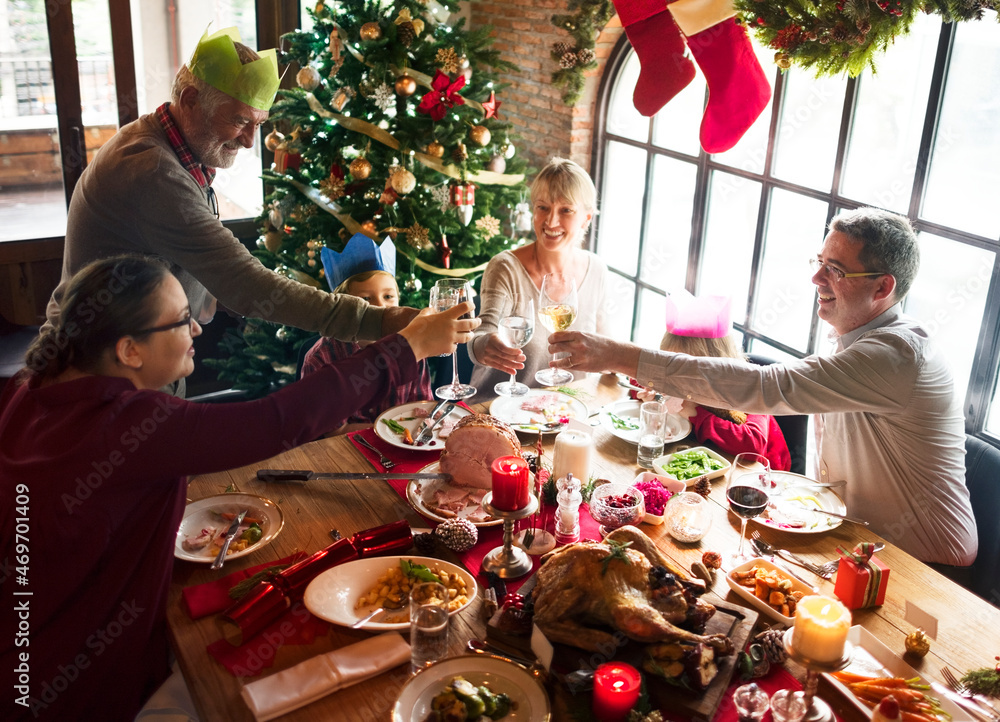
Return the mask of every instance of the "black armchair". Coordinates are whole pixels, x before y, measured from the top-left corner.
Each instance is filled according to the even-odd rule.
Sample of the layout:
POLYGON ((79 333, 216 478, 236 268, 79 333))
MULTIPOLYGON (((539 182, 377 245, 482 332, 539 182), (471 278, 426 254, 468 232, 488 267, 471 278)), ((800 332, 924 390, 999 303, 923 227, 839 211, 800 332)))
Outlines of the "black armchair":
MULTIPOLYGON (((808 427, 809 415, 788 415, 784 416, 774 416, 788 446, 791 459, 791 471, 800 474, 806 474, 806 462, 808 438, 808 427)), ((763 367, 777 362, 775 360, 758 354, 748 354, 747 357, 750 362, 763 367)))

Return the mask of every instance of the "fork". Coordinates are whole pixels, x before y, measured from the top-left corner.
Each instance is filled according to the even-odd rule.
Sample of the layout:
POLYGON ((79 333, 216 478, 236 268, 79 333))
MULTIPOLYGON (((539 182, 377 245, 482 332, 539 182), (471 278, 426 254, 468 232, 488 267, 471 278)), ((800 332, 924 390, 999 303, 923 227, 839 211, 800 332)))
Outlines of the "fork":
POLYGON ((758 548, 766 554, 773 555, 775 554, 786 560, 798 565, 825 579, 829 579, 837 569, 840 561, 834 561, 828 562, 822 565, 818 565, 802 558, 786 550, 774 548, 760 537, 759 533, 755 529, 752 533, 752 541, 758 548))
POLYGON ((949 667, 943 666, 941 669, 941 673, 949 687, 950 687, 958 694, 978 704, 982 710, 995 719, 1000 719, 1000 712, 988 701, 982 698, 982 696, 974 693, 958 679, 949 667))
POLYGON ((390 459, 378 449, 365 439, 359 434, 358 434, 353 437, 357 442, 374 453, 379 457, 379 463, 383 466, 385 470, 390 470, 397 464, 390 459))

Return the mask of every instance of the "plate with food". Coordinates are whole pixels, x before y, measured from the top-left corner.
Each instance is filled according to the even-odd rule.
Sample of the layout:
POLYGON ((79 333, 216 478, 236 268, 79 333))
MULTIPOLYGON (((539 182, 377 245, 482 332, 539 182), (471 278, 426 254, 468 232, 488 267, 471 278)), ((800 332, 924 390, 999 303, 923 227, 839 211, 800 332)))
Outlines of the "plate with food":
MULTIPOLYGON (((638 444, 639 436, 639 411, 641 404, 639 400, 626 399, 605 406, 600 417, 602 426, 611 434, 631 444, 638 444)), ((692 426, 689 420, 677 414, 667 413, 667 434, 664 439, 664 443, 673 443, 687 437, 691 432, 692 426)))
POLYGON ((243 557, 266 546, 279 534, 283 526, 283 515, 280 508, 273 501, 260 496, 242 493, 225 493, 190 502, 186 508, 176 536, 175 547, 175 558, 200 563, 212 563, 220 550, 226 534, 234 518, 244 509, 247 513, 227 554, 227 560, 243 557))
MULTIPOLYGON (((423 670, 407 681, 401 690, 392 711, 392 722, 425 722, 433 717, 432 710, 459 701, 464 709, 465 719, 493 719, 513 722, 524 721, 545 721, 551 718, 547 694, 537 679, 521 666, 500 658, 484 656, 461 656, 443 660, 423 670), (475 713, 468 717, 470 709, 475 713)), ((462 719, 456 716, 447 719, 462 719)))
MULTIPOLYGON (((441 479, 428 480, 422 479, 411 479, 406 488, 407 499, 414 508, 425 517, 438 521, 444 521, 451 518, 465 518, 478 527, 488 527, 502 524, 503 520, 489 515, 482 507, 482 498, 489 489, 463 486, 441 479)), ((435 462, 421 469, 421 472, 436 473, 441 471, 440 462, 435 462)))
POLYGON ((792 472, 771 471, 774 488, 765 511, 759 516, 752 519, 755 523, 788 532, 805 534, 823 532, 839 527, 842 523, 841 519, 817 512, 816 510, 823 510, 839 514, 846 514, 846 504, 832 489, 818 486, 816 482, 806 477, 792 472))
POLYGON ((364 624, 361 628, 372 631, 404 630, 409 628, 408 594, 410 586, 421 581, 439 581, 455 593, 449 606, 449 615, 466 608, 476 597, 478 588, 474 577, 461 567, 438 559, 418 556, 387 556, 354 560, 334 567, 320 574, 307 586, 303 601, 308 610, 317 617, 338 625, 350 626, 380 607, 385 608, 387 612, 364 624))
POLYGON ((531 388, 526 395, 517 397, 498 397, 490 404, 489 413, 509 425, 513 430, 526 433, 559 433, 569 420, 573 418, 585 423, 589 413, 587 405, 582 401, 569 394, 552 389, 531 388))
POLYGON ((413 439, 417 434, 423 421, 428 418, 438 402, 434 401, 422 401, 400 405, 387 410, 377 417, 373 427, 377 436, 393 446, 413 451, 440 451, 443 447, 443 442, 460 418, 471 413, 468 409, 458 406, 434 428, 430 440, 423 446, 414 446, 413 439))
POLYGON ((730 587, 736 594, 775 621, 790 625, 794 623, 795 610, 798 600, 805 596, 816 593, 816 590, 765 559, 755 558, 734 568, 726 575, 726 580, 730 587))
POLYGON ((668 478, 684 482, 689 487, 702 479, 714 479, 724 475, 731 467, 731 463, 719 453, 707 447, 701 446, 675 452, 659 457, 653 461, 653 470, 657 473, 662 473, 668 478))

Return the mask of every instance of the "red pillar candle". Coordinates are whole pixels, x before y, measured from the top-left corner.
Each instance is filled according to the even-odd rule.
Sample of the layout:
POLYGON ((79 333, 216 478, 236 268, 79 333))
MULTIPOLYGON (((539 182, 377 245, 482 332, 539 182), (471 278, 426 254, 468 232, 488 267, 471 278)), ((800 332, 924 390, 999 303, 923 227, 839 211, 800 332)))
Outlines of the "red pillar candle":
POLYGON ((529 468, 527 462, 519 456, 503 456, 494 460, 491 467, 492 477, 492 504, 498 509, 506 511, 513 511, 522 509, 529 504, 529 468))
POLYGON ((623 663, 612 662, 600 665, 594 673, 593 686, 593 711, 596 718, 602 722, 621 722, 635 705, 639 698, 641 685, 641 675, 634 667, 623 663))

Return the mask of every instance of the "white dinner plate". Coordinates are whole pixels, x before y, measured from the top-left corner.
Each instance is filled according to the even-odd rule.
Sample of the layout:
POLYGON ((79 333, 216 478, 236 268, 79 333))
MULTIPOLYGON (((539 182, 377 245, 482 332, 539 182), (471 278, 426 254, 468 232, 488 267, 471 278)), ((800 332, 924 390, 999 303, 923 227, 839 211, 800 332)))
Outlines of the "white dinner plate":
POLYGON ((839 495, 830 488, 816 487, 814 480, 802 475, 784 471, 772 471, 772 479, 775 483, 775 489, 770 498, 768 507, 762 515, 751 520, 756 523, 786 532, 803 534, 823 532, 839 527, 843 520, 811 511, 817 508, 840 514, 846 514, 846 505, 839 495))
MULTIPOLYGON (((481 498, 490 490, 456 486, 444 480, 411 479, 406 488, 407 499, 414 508, 425 517, 439 521, 445 521, 453 517, 467 518, 481 508, 481 498), (440 509, 435 500, 439 497, 439 492, 446 494, 450 497, 465 497, 455 499, 455 510, 440 509), (458 508, 458 502, 465 501, 464 507, 458 508), (476 498, 472 498, 469 494, 475 494, 476 498)), ((469 519, 476 527, 488 527, 502 524, 504 520, 491 517, 484 521, 469 519)), ((421 469, 421 472, 436 473, 440 471, 439 462, 434 462, 421 469)))
MULTIPOLYGON (((426 417, 414 417, 414 411, 421 408, 428 416, 438 402, 434 401, 422 401, 400 405, 389 409, 382 413, 375 421, 373 427, 377 436, 388 443, 396 447, 412 451, 441 451, 444 447, 444 439, 439 436, 440 425, 433 430, 431 441, 421 446, 415 446, 404 442, 402 436, 391 429, 387 424, 383 423, 383 419, 393 420, 410 430, 412 436, 416 437, 418 428, 426 417)), ((457 405, 442 424, 450 422, 449 427, 458 419, 466 415, 470 415, 470 411, 457 405)))
MULTIPOLYGON (((570 418, 586 423, 589 412, 586 404, 573 396, 550 389, 531 388, 526 395, 517 397, 498 397, 490 404, 489 413, 512 427, 515 431, 537 434, 541 425, 570 418), (523 408, 526 404, 530 407, 538 405, 538 409, 523 408)), ((562 427, 547 430, 543 429, 543 433, 558 433, 562 427)))
POLYGON ((695 451, 703 452, 709 457, 721 463, 722 467, 683 481, 689 488, 702 479, 707 479, 711 480, 725 475, 731 467, 731 462, 717 452, 705 446, 698 446, 684 449, 656 458, 653 462, 653 471, 659 474, 663 474, 666 478, 677 481, 676 477, 666 470, 665 466, 677 455, 695 451))
MULTIPOLYGON (((637 445, 639 438, 639 410, 642 402, 631 399, 625 399, 605 406, 600 416, 603 427, 611 434, 629 443, 637 445), (612 414, 627 424, 634 425, 634 428, 619 428, 612 418, 612 414)), ((668 444, 676 442, 688 436, 691 432, 692 426, 689 420, 680 415, 667 413, 667 434, 663 441, 668 444)))
POLYGON ((175 558, 200 563, 212 563, 221 548, 213 543, 200 551, 186 551, 181 544, 186 538, 198 536, 203 529, 214 528, 218 534, 225 534, 231 522, 218 516, 219 513, 237 514, 244 509, 248 510, 247 518, 258 519, 263 535, 257 543, 244 550, 229 553, 225 559, 230 560, 245 556, 265 547, 278 535, 283 527, 283 515, 280 508, 273 501, 260 496, 242 493, 225 493, 193 501, 187 505, 176 536, 175 545, 175 558))
MULTIPOLYGON (((370 591, 382 574, 392 567, 398 566, 401 559, 461 576, 465 580, 468 601, 450 614, 466 608, 476 597, 478 588, 474 577, 461 567, 438 559, 418 556, 388 556, 359 559, 338 565, 320 574, 307 585, 303 600, 306 607, 315 616, 335 624, 349 626, 373 611, 375 607, 370 605, 355 609, 358 600, 370 591)), ((409 628, 409 622, 389 623, 372 621, 365 624, 362 629, 373 631, 403 630, 409 628)), ((404 608, 399 613, 408 616, 408 611, 404 608)))
POLYGON ((424 722, 430 716, 432 699, 447 688, 455 677, 463 677, 475 686, 486 685, 493 694, 505 693, 511 698, 513 710, 503 718, 504 722, 547 722, 551 717, 547 694, 536 679, 522 667, 503 659, 487 656, 475 655, 449 658, 429 666, 407 681, 401 690, 392 712, 392 722, 424 722))
POLYGON ((816 594, 816 590, 788 573, 768 560, 760 558, 755 558, 736 567, 727 574, 726 580, 731 589, 739 596, 770 618, 790 626, 794 623, 794 617, 785 615, 766 601, 759 598, 754 594, 752 589, 738 583, 733 577, 734 573, 748 571, 757 566, 776 573, 783 579, 791 581, 791 591, 799 591, 806 595, 816 594))

